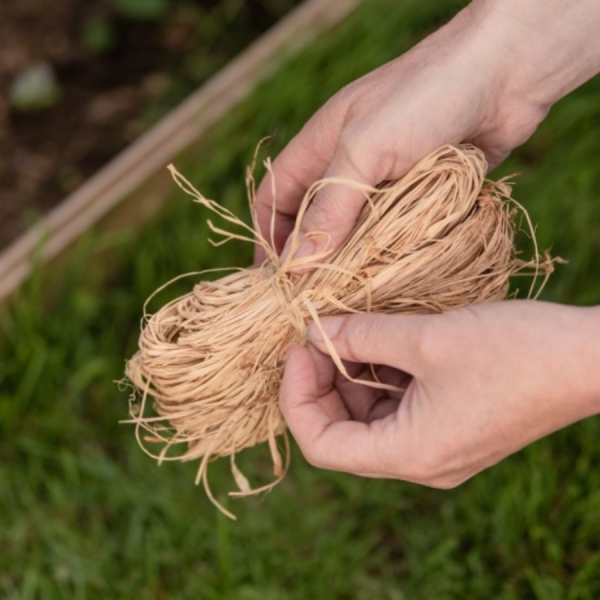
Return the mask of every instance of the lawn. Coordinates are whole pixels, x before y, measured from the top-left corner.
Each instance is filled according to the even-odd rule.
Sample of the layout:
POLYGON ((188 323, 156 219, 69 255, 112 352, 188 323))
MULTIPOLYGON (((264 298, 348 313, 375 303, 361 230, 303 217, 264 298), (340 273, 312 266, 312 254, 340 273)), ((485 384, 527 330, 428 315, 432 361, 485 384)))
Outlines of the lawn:
MULTIPOLYGON (((399 482, 369 480, 313 469, 294 451, 290 473, 281 485, 261 499, 226 501, 225 492, 233 486, 227 464, 215 463, 211 469, 212 488, 239 517, 234 523, 219 514, 193 482, 195 465, 168 464, 158 468, 136 445, 131 426, 118 423, 127 416, 127 396, 113 382, 122 376, 124 361, 135 349, 143 300, 160 284, 181 272, 250 263, 252 249, 235 243, 216 250, 207 243, 206 213, 175 187, 166 209, 149 225, 137 231, 84 239, 73 253, 60 288, 51 292, 52 272, 38 273, 23 289, 12 308, 0 311, 0 597, 8 600, 59 599, 146 599, 333 600, 354 599, 411 600, 482 599, 600 599, 600 418, 591 419, 537 443, 452 491, 437 491, 399 482)), ((275 137, 267 150, 273 154, 331 94, 349 81, 402 52, 450 16, 463 2, 370 0, 338 28, 286 63, 215 130, 202 153, 180 160, 177 165, 204 193, 246 216, 243 177, 257 141, 268 133, 275 137)), ((557 105, 536 135, 498 170, 498 175, 520 172, 515 193, 537 224, 540 244, 570 262, 557 268, 543 296, 548 300, 578 304, 600 304, 599 258, 600 254, 600 79, 594 79, 557 105)), ((262 448, 243 453, 240 465, 256 482, 269 479, 269 460, 262 448)), ((182 282, 168 293, 181 293, 190 283, 182 282)))

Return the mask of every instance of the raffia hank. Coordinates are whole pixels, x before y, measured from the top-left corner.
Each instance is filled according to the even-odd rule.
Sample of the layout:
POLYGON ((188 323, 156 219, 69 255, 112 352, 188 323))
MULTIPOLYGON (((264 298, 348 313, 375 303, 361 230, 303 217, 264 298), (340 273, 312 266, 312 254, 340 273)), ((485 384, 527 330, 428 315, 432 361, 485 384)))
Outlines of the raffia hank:
MULTIPOLYGON (((326 240, 325 250, 308 258, 294 259, 299 233, 297 224, 292 234, 291 253, 282 261, 273 248, 274 220, 268 237, 263 235, 257 226, 253 166, 248 170, 247 185, 253 222, 250 227, 224 207, 202 195, 171 166, 170 170, 177 184, 196 201, 244 233, 228 232, 208 221, 211 230, 223 237, 215 246, 236 238, 263 246, 268 258, 259 266, 237 269, 219 280, 198 282, 191 292, 168 303, 156 313, 148 315, 146 302, 138 351, 126 365, 126 375, 132 386, 130 413, 141 448, 159 461, 200 459, 196 483, 202 482, 209 498, 227 517, 236 517, 215 499, 208 483, 208 462, 219 457, 230 456, 232 473, 239 489, 231 496, 243 496, 271 489, 286 475, 290 457, 286 426, 277 402, 287 352, 292 344, 306 344, 307 325, 323 316, 350 312, 435 313, 473 304, 503 299, 508 293, 510 277, 520 273, 533 276, 528 297, 536 296, 553 269, 553 260, 539 255, 533 228, 525 210, 512 199, 509 181, 485 181, 487 165, 483 152, 470 145, 441 147, 419 162, 406 176, 395 182, 386 182, 376 188, 336 177, 316 182, 306 193, 298 214, 298 223, 316 193, 327 185, 342 184, 363 191, 367 201, 353 230, 341 249, 332 252, 327 234, 312 234, 326 240), (253 489, 234 461, 237 452, 267 441, 273 462, 275 480, 253 489), (524 216, 534 247, 532 259, 520 260, 513 242, 518 225, 517 215, 524 216), (176 457, 171 451, 174 446, 184 448, 176 457), (537 275, 544 277, 535 293, 537 275), (279 449, 278 439, 283 433, 284 447, 279 449), (154 412, 149 407, 148 398, 152 396, 154 412)), ((332 351, 335 364, 347 376, 340 358, 332 351)), ((385 384, 375 381, 364 384, 386 388, 385 384)), ((275 180, 271 177, 273 197, 276 201, 275 180)), ((268 159, 265 164, 272 175, 268 159)))

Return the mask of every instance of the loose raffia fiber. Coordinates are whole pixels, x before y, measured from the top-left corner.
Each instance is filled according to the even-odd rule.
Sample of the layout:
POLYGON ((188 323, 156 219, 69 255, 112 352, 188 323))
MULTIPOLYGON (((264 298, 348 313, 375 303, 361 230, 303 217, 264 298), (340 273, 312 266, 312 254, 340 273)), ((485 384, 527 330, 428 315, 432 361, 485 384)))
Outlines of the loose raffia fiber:
MULTIPOLYGON (((234 516, 215 500, 208 485, 207 470, 209 460, 230 455, 232 472, 240 491, 230 494, 241 496, 272 488, 284 475, 290 458, 286 435, 283 458, 276 440, 287 429, 278 405, 279 387, 288 350, 292 344, 305 344, 308 324, 322 316, 349 312, 432 313, 507 297, 510 276, 524 271, 535 276, 528 296, 532 295, 537 274, 552 271, 552 261, 540 258, 529 219, 519 205, 510 199, 511 187, 506 181, 484 181, 487 166, 483 153, 471 145, 441 147, 419 162, 403 179, 375 188, 341 179, 323 179, 309 189, 299 210, 299 222, 317 191, 330 184, 343 184, 362 191, 368 200, 349 238, 338 252, 327 251, 330 241, 326 234, 313 234, 326 241, 325 250, 311 257, 293 259, 298 242, 298 227, 292 233, 292 251, 283 262, 272 248, 274 221, 270 233, 271 242, 260 233, 256 222, 254 182, 250 168, 247 181, 254 226, 248 226, 221 205, 205 198, 171 166, 174 180, 199 203, 246 233, 238 234, 225 231, 209 222, 212 231, 223 236, 219 244, 234 238, 261 244, 268 256, 261 266, 238 269, 221 279, 197 283, 191 292, 169 303, 152 316, 145 312, 138 353, 128 362, 126 372, 134 388, 130 410, 139 442, 144 450, 160 461, 201 459, 196 482, 202 481, 209 497, 227 516, 234 516), (269 443, 276 481, 253 490, 234 462, 235 453, 264 441, 269 443), (515 214, 524 214, 535 246, 533 260, 521 261, 514 250, 515 214), (148 396, 154 397, 154 414, 148 415, 148 396), (185 449, 175 457, 169 450, 180 444, 185 449), (162 443, 158 453, 151 452, 149 444, 162 443)), ((345 372, 339 357, 333 356, 339 369, 345 372)), ((272 178, 272 194, 276 201, 275 183, 272 178)), ((387 387, 377 381, 368 385, 387 387)))

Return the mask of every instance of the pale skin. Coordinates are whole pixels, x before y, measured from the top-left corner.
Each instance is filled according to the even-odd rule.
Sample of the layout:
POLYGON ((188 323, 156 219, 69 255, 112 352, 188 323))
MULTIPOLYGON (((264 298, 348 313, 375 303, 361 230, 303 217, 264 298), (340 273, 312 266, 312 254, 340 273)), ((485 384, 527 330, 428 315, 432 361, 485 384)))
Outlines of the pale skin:
MULTIPOLYGON (((506 301, 451 311, 440 315, 350 315, 322 318, 322 325, 353 377, 369 377, 368 364, 378 365, 379 379, 405 389, 405 393, 385 392, 350 382, 337 372, 316 325, 310 325, 308 346, 291 348, 282 384, 280 405, 289 427, 307 460, 316 466, 372 477, 398 478, 440 488, 453 487, 527 445, 574 422, 600 413, 600 307, 576 307, 533 301, 506 301)), ((371 184, 400 177, 417 161, 437 146, 468 141, 482 148, 492 168, 530 137, 555 102, 600 71, 600 2, 593 0, 475 0, 449 23, 402 56, 342 89, 313 116, 273 163, 277 187, 275 242, 278 251, 288 252, 284 245, 295 223, 296 212, 306 189, 319 177, 340 176, 371 184)), ((326 231, 335 248, 345 241, 365 200, 342 186, 329 186, 317 195, 299 226, 303 233, 326 231)), ((269 183, 262 182, 258 195, 259 224, 266 234, 273 209, 269 183)), ((294 255, 307 256, 320 250, 311 237, 294 255)), ((257 261, 265 258, 258 248, 257 261)))

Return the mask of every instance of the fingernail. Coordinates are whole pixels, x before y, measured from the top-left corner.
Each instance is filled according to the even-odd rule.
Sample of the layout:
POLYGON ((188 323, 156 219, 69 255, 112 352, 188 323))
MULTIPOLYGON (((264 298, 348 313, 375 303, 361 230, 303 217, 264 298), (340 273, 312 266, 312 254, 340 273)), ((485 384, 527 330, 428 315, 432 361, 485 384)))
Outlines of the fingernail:
MULTIPOLYGON (((345 316, 331 316, 329 317, 324 317, 320 319, 320 324, 323 331, 328 338, 332 339, 339 333, 345 321, 345 316)), ((314 322, 309 325, 308 334, 309 339, 314 342, 318 342, 323 340, 323 336, 317 324, 314 322)))
MULTIPOLYGON (((316 244, 314 240, 300 233, 297 240, 298 245, 291 259, 297 259, 311 256, 315 254, 316 244)), ((281 259, 285 260, 291 252, 291 248, 293 235, 290 235, 285 245, 281 255, 281 259)))

